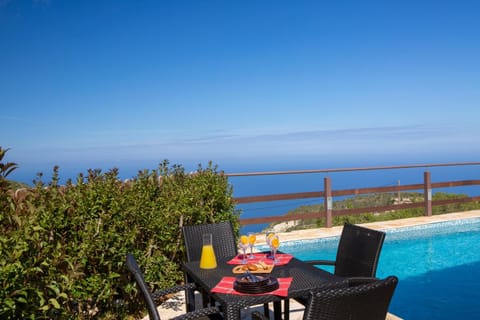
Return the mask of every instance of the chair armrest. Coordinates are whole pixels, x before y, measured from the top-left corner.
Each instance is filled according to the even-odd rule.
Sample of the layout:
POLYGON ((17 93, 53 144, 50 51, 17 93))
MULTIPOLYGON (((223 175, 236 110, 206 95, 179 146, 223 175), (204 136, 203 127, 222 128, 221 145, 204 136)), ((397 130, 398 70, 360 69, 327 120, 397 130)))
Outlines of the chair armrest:
POLYGON ((195 289, 197 284, 193 283, 185 283, 187 284, 180 285, 155 291, 155 292, 152 293, 152 297, 154 300, 158 300, 160 298, 164 296, 172 293, 176 293, 181 291, 191 289, 195 289))
POLYGON ((356 286, 373 282, 378 280, 378 278, 372 277, 349 277, 346 279, 349 287, 356 286))
POLYGON ((313 265, 335 265, 335 261, 329 260, 307 260, 303 262, 313 265))
POLYGON ((218 315, 219 320, 223 317, 221 317, 219 308, 215 307, 208 307, 210 308, 206 308, 200 309, 180 315, 176 317, 171 318, 171 320, 187 320, 196 319, 212 315, 218 315))
POLYGON ((263 314, 257 311, 254 311, 251 316, 252 316, 252 320, 268 320, 269 318, 263 314))

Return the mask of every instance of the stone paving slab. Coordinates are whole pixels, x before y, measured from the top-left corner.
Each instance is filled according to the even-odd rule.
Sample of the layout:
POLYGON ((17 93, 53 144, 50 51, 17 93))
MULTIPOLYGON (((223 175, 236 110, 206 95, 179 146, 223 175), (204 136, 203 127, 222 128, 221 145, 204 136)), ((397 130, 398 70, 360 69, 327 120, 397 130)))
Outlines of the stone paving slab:
MULTIPOLYGON (((165 302, 158 308, 161 319, 170 319, 174 317, 182 314, 186 312, 183 294, 177 294, 174 298, 170 299, 165 302)), ((290 313, 289 315, 291 320, 302 320, 303 317, 304 307, 293 299, 290 302, 290 313)), ((253 306, 243 310, 241 314, 241 320, 247 320, 251 319, 251 312, 258 311, 263 314, 263 304, 258 306, 253 306)), ((392 314, 388 314, 385 320, 402 320, 402 319, 392 314)), ((274 319, 273 311, 274 310, 270 309, 270 319, 274 319)), ((141 320, 149 320, 148 315, 141 320)), ((201 297, 199 297, 195 300, 197 301, 201 300, 201 297)), ((274 304, 270 304, 271 309, 274 304)), ((201 308, 198 304, 196 308, 201 308)), ((283 302, 282 305, 283 308, 283 302)))
MULTIPOLYGON (((160 315, 161 319, 170 319, 174 317, 182 314, 186 312, 184 297, 184 293, 179 293, 173 298, 166 301, 158 308, 160 315)), ((290 299, 290 320, 302 320, 304 307, 295 301, 290 299)), ((241 316, 242 320, 247 320, 251 319, 251 313, 255 311, 263 312, 263 303, 262 305, 254 306, 242 310, 241 316)), ((273 305, 271 302, 270 307, 270 319, 273 319, 273 305)), ((197 296, 196 299, 197 304, 197 308, 201 308, 200 304, 197 302, 201 301, 201 296, 197 296)), ((148 316, 141 320, 149 320, 148 316)))

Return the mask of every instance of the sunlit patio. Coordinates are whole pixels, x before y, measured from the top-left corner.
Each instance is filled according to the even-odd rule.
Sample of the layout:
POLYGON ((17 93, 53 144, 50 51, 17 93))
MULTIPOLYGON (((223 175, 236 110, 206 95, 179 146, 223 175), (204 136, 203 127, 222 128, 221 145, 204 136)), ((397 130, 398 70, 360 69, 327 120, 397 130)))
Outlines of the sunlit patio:
MULTIPOLYGON (((372 229, 387 230, 402 227, 419 225, 423 224, 450 221, 454 220, 480 217, 480 210, 473 210, 473 211, 453 213, 428 217, 419 217, 381 222, 367 223, 362 225, 372 229)), ((338 236, 342 232, 342 227, 334 227, 332 228, 319 228, 280 233, 283 241, 292 241, 304 239, 312 239, 325 237, 338 236)), ((159 309, 161 316, 168 319, 186 312, 186 308, 183 294, 179 294, 166 301, 159 309)), ((304 306, 290 299, 290 320, 301 320, 303 316, 304 306)), ((247 308, 242 314, 242 319, 251 319, 251 312, 258 311, 263 312, 263 306, 247 308)), ((393 314, 388 314, 387 319, 393 320, 402 318, 393 314)), ((265 244, 263 237, 258 237, 258 244, 265 244)), ((273 308, 271 308, 271 317, 273 320, 273 308)), ((147 316, 142 320, 148 320, 147 316)), ((196 299, 198 302, 200 299, 196 299)))

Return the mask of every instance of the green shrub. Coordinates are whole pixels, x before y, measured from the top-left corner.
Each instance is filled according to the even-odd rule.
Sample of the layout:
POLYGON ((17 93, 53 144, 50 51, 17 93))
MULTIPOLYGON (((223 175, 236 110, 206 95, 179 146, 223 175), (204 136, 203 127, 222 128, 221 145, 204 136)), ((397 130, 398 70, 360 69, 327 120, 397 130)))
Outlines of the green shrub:
POLYGON ((28 190, 22 201, 13 196, 2 196, 0 208, 4 208, 1 214, 0 251, 0 280, 2 287, 0 291, 0 319, 117 319, 140 314, 144 305, 139 302, 136 287, 124 268, 126 252, 133 252, 146 275, 146 280, 153 288, 171 286, 182 281, 181 265, 184 255, 181 232, 182 225, 232 220, 238 232, 238 213, 232 200, 232 189, 223 173, 210 163, 207 168, 198 167, 196 173, 188 174, 180 165, 170 166, 166 160, 156 170, 139 172, 135 178, 126 182, 120 182, 116 168, 104 173, 99 170, 89 170, 86 176, 79 174, 75 182, 69 181, 63 186, 58 185, 58 167, 54 168, 52 181, 44 185, 40 174, 33 188, 28 190))

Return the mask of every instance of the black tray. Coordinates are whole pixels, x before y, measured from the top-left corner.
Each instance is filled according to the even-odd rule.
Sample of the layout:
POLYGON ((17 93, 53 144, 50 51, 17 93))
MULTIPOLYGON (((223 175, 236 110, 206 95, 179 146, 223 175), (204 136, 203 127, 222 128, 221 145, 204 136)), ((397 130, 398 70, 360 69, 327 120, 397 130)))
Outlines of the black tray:
POLYGON ((275 290, 279 288, 279 284, 277 279, 272 277, 266 277, 265 279, 259 282, 245 282, 236 280, 234 283, 234 289, 240 293, 255 294, 260 294, 270 292, 275 290))

